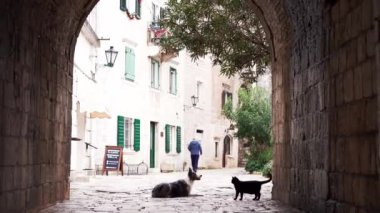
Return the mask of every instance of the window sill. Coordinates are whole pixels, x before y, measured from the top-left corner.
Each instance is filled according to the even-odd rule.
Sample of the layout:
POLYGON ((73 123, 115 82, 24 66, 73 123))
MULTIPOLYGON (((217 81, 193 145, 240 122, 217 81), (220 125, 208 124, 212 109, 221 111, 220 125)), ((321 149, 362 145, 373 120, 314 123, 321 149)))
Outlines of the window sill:
POLYGON ((135 79, 124 78, 124 80, 128 82, 135 83, 135 79))
POLYGON ((181 154, 182 153, 166 153, 168 157, 169 156, 177 156, 181 154))
POLYGON ((154 87, 150 86, 150 89, 154 91, 160 91, 160 87, 154 87))

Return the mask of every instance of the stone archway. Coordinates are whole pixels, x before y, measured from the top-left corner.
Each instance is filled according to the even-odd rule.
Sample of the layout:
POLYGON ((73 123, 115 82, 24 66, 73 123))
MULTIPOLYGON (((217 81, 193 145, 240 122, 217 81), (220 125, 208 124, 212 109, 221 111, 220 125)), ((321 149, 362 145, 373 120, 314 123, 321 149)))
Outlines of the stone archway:
MULTIPOLYGON (((375 116, 379 111, 378 91, 380 62, 379 39, 379 8, 376 0, 351 1, 335 0, 311 1, 251 0, 252 6, 266 27, 272 46, 273 98, 273 131, 275 140, 273 178, 273 197, 296 207, 315 212, 364 210, 375 211, 380 209, 378 201, 380 197, 379 123, 375 116)), ((69 181, 71 102, 73 54, 78 33, 87 15, 98 0, 43 1, 27 0, 4 0, 0 6, 0 115, 0 154, 0 209, 12 211, 36 210, 69 197, 69 181)))
POLYGON ((8 212, 15 212, 34 211, 63 200, 69 198, 70 135, 71 129, 71 103, 73 56, 77 35, 87 15, 97 2, 97 0, 61 1, 20 1, 4 0, 0 6, 0 25, 2 29, 0 35, 0 115, 2 119, 0 123, 0 210, 8 212))

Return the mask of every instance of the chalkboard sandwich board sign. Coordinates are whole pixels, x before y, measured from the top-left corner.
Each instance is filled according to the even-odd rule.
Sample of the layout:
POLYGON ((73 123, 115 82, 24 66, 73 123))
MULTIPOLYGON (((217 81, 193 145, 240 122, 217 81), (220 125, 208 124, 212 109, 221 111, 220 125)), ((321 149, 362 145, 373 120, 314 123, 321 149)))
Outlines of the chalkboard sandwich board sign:
POLYGON ((123 175, 123 147, 115 146, 106 146, 105 149, 105 153, 104 158, 102 176, 105 172, 107 176, 108 175, 108 171, 117 171, 117 175, 118 174, 120 170, 122 175, 123 175))

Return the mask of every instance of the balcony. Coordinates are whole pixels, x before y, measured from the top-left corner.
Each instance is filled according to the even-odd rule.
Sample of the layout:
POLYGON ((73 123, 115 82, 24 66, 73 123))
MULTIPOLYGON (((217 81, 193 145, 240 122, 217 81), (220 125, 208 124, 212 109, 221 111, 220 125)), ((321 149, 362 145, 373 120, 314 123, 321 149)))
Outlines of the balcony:
POLYGON ((161 63, 169 60, 177 56, 177 54, 169 53, 169 54, 163 51, 161 47, 159 46, 160 42, 160 39, 164 38, 170 35, 170 33, 167 29, 163 28, 160 26, 158 21, 152 21, 148 28, 148 44, 152 44, 154 45, 149 45, 149 56, 156 59, 160 61, 161 63))

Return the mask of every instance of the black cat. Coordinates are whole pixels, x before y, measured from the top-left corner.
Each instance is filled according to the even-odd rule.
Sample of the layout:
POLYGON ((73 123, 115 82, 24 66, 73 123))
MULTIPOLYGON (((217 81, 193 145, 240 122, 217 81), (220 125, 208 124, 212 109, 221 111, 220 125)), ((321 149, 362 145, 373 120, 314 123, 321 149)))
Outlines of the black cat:
POLYGON ((255 198, 252 200, 259 200, 261 195, 260 191, 261 189, 261 185, 270 182, 272 179, 272 175, 270 174, 268 174, 269 179, 265 181, 240 181, 237 177, 233 177, 231 181, 235 188, 236 194, 234 200, 236 200, 240 192, 240 199, 241 201, 243 197, 243 193, 254 194, 255 194, 255 198))

